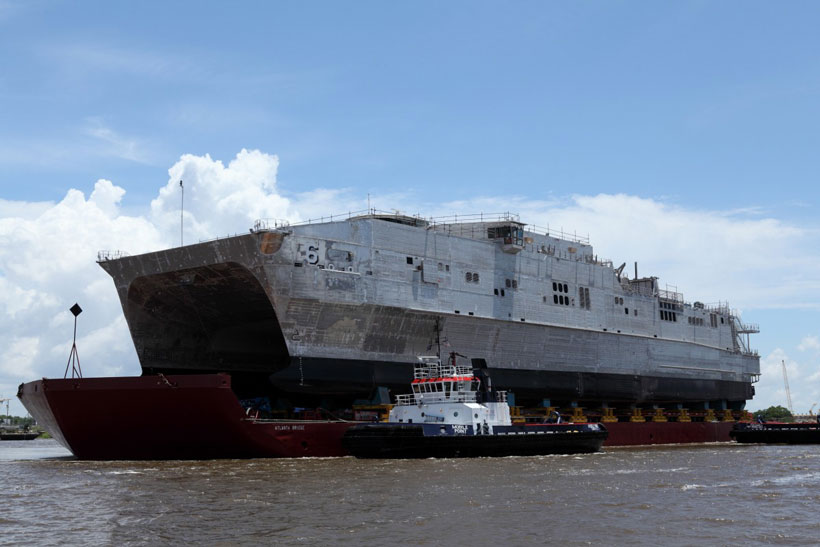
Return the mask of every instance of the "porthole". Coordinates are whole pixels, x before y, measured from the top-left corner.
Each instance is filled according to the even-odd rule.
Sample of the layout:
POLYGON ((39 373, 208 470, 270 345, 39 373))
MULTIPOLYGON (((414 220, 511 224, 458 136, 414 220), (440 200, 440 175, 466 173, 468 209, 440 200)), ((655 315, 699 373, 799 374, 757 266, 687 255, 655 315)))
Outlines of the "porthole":
POLYGON ((458 411, 454 411, 453 414, 454 417, 457 417, 458 415, 458 411))

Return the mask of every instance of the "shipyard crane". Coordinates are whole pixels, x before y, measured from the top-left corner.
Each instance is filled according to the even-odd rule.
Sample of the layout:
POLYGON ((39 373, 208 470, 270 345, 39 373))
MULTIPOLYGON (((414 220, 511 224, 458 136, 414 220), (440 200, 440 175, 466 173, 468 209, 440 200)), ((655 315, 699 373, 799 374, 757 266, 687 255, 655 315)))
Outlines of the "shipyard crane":
POLYGON ((790 413, 794 416, 794 411, 793 411, 791 398, 785 362, 783 359, 781 362, 786 395, 787 401, 787 407, 790 413))
POLYGON ((9 411, 9 401, 12 399, 6 398, 0 398, 0 404, 1 406, 4 401, 6 404, 6 415, 9 420, 11 417, 9 411))

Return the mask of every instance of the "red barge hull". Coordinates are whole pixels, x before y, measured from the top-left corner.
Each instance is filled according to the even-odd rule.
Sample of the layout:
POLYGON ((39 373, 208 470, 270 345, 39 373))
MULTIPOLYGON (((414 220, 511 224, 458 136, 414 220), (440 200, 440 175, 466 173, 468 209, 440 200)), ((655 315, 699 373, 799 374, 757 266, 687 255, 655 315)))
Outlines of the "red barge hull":
POLYGON ((248 417, 231 388, 231 377, 222 373, 201 375, 156 376, 68 379, 44 379, 23 384, 19 387, 18 396, 31 415, 56 439, 79 459, 104 460, 203 459, 277 457, 323 457, 348 455, 341 445, 342 434, 356 422, 308 420, 257 420, 248 417))
POLYGON ((676 444, 728 442, 732 440, 729 434, 735 424, 734 422, 618 422, 604 424, 609 432, 609 438, 604 442, 604 447, 619 446, 631 446, 661 444, 676 444))
MULTIPOLYGON (((278 457, 331 457, 348 455, 341 442, 345 431, 356 422, 308 420, 262 420, 249 418, 231 388, 231 377, 225 374, 184 375, 40 380, 22 384, 17 395, 31 415, 58 441, 80 459, 103 460, 204 459, 278 457)), ((604 446, 729 442, 733 422, 641 423, 605 423, 610 435, 604 446)))

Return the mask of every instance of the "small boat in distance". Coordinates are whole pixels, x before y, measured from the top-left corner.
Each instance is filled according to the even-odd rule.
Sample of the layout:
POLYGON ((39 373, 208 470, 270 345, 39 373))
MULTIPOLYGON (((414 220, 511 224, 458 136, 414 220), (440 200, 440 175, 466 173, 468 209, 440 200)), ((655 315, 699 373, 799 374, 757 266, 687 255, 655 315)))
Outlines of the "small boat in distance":
POLYGON ((528 424, 513 424, 505 391, 493 391, 487 369, 457 364, 457 353, 451 353, 449 361, 444 365, 438 356, 421 356, 415 366, 412 393, 397 396, 395 406, 391 409, 388 423, 355 424, 346 431, 342 440, 345 447, 352 455, 361 458, 399 458, 466 457, 589 453, 599 451, 608 434, 603 425, 591 423, 560 423, 560 418, 554 423, 528 424))
POLYGON ((18 430, 0 429, 0 441, 14 440, 18 441, 25 440, 31 440, 35 439, 40 436, 41 432, 34 432, 18 430))
POLYGON ((737 423, 729 433, 732 438, 739 443, 793 444, 820 444, 820 423, 810 423, 754 422, 752 423, 737 423))

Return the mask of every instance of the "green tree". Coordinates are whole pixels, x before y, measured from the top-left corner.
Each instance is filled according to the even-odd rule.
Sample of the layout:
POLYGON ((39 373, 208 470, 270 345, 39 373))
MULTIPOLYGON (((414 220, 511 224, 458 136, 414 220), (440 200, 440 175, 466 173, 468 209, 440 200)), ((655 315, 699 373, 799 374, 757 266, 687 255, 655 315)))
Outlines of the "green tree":
POLYGON ((754 415, 762 418, 767 421, 772 421, 793 422, 793 415, 789 410, 782 406, 777 406, 772 406, 766 409, 756 411, 754 415))

